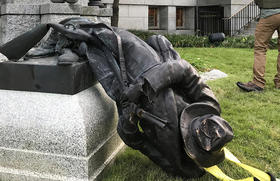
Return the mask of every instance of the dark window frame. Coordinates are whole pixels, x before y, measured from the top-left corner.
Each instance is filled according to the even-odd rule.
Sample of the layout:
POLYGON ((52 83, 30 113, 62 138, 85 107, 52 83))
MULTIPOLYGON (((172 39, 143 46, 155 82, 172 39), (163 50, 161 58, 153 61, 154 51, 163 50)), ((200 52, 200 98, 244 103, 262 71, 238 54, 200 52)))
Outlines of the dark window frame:
POLYGON ((159 27, 160 21, 159 14, 160 8, 156 6, 150 6, 148 10, 148 28, 151 29, 159 29, 160 25, 159 27))
POLYGON ((185 16, 185 12, 187 10, 183 7, 176 7, 176 29, 185 29, 185 18, 186 20, 185 16))

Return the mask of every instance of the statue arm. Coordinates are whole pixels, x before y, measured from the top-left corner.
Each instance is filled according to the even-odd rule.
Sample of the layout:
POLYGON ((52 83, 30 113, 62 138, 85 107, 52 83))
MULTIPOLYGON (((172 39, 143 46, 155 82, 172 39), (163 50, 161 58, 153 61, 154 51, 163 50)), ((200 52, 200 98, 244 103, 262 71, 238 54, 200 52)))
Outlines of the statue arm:
POLYGON ((204 102, 209 104, 216 108, 220 113, 220 107, 218 102, 212 91, 201 79, 197 72, 191 64, 184 60, 180 60, 178 61, 171 61, 167 62, 155 67, 149 71, 143 74, 143 78, 148 82, 154 91, 156 93, 165 88, 168 87, 181 88, 182 92, 187 99, 191 101, 190 103, 199 102, 204 102))
POLYGON ((150 158, 154 163, 159 165, 164 169, 169 172, 175 173, 174 172, 176 171, 172 169, 174 169, 168 160, 157 150, 153 144, 149 142, 146 138, 145 134, 140 132, 138 126, 134 124, 131 124, 128 119, 127 121, 124 117, 120 117, 117 129, 119 135, 125 143, 127 145, 133 148, 134 149, 138 150, 142 153, 150 158))

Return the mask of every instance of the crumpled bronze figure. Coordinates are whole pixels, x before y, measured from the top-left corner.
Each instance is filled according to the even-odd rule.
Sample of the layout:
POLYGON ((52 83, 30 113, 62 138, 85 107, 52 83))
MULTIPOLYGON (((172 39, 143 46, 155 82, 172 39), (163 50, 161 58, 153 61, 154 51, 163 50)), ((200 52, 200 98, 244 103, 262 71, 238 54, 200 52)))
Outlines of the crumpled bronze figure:
POLYGON ((171 44, 164 36, 154 35, 145 42, 129 32, 121 29, 94 23, 82 18, 71 18, 63 21, 59 24, 49 24, 41 25, 0 47, 0 52, 9 58, 16 60, 23 56, 30 57, 48 56, 48 51, 44 51, 44 45, 27 53, 52 27, 53 35, 49 37, 50 46, 45 46, 50 49, 49 54, 65 55, 64 49, 68 50, 68 57, 59 61, 69 63, 71 57, 70 52, 89 61, 92 71, 107 93, 116 102, 119 115, 118 132, 123 141, 129 146, 140 151, 167 172, 188 178, 194 178, 202 176, 205 172, 203 167, 209 167, 224 161, 224 153, 222 149, 225 144, 232 140, 233 136, 232 129, 228 123, 220 117, 220 106, 212 91, 202 80, 191 64, 181 59, 179 54, 174 49, 171 44), (24 47, 18 42, 29 42, 24 47))

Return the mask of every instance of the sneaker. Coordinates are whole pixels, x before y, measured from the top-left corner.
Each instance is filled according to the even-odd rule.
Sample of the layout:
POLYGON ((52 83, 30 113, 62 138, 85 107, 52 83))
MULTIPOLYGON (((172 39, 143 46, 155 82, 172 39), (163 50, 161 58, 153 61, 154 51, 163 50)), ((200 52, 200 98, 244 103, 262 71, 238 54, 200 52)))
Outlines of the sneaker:
POLYGON ((245 91, 249 92, 253 91, 257 91, 258 92, 263 91, 263 88, 260 87, 250 81, 247 83, 238 82, 236 83, 239 88, 245 91))

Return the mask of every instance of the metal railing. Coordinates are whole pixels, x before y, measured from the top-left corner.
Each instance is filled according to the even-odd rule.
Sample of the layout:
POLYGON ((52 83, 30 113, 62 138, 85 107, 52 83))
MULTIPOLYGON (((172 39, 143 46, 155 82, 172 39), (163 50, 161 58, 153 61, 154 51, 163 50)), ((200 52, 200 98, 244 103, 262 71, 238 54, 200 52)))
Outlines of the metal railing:
POLYGON ((251 22, 259 17, 260 11, 260 10, 253 0, 250 3, 243 8, 238 12, 232 16, 228 18, 225 18, 223 19, 224 23, 224 33, 229 36, 231 36, 235 35, 239 33, 251 22))

